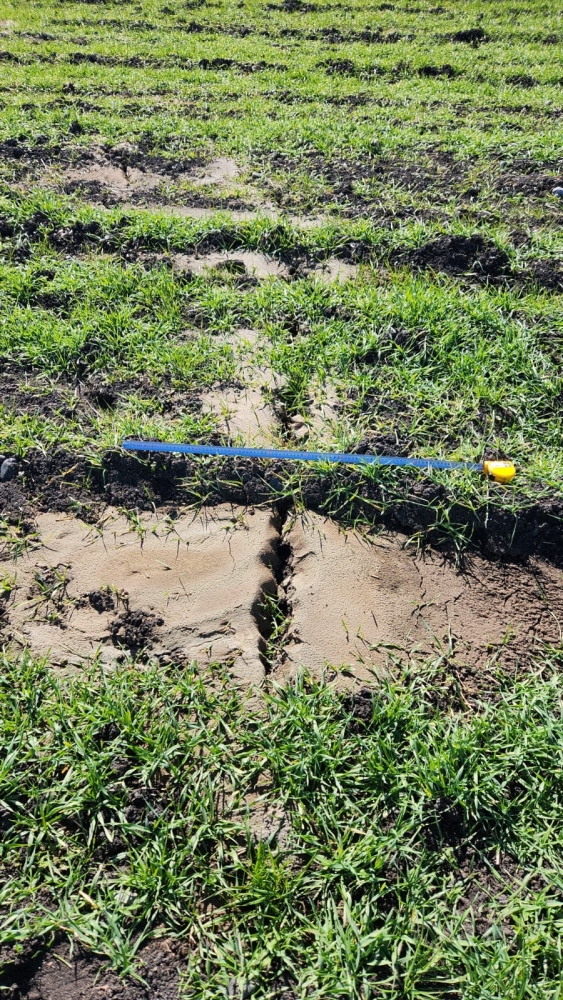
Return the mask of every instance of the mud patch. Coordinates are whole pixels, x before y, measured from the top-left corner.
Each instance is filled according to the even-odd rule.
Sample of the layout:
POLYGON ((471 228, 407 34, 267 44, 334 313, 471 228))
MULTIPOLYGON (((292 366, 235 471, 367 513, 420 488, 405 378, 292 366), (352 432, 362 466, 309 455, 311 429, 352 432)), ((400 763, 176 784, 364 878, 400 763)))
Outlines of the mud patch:
POLYGON ((422 269, 429 269, 455 276, 469 274, 484 278, 499 278, 510 272, 510 260, 507 253, 491 241, 479 234, 470 236, 452 235, 444 235, 412 251, 394 253, 391 258, 392 263, 399 264, 403 263, 422 269))
POLYGON ((314 268, 312 272, 316 278, 325 284, 342 283, 353 279, 357 276, 358 270, 358 266, 352 263, 332 258, 322 264, 314 268))
POLYGON ((17 368, 11 367, 2 375, 2 401, 0 405, 5 411, 59 421, 79 419, 83 422, 95 420, 101 412, 116 410, 127 405, 131 397, 144 400, 148 412, 164 413, 172 417, 187 414, 198 414, 201 410, 200 396, 197 391, 183 392, 173 387, 169 379, 164 378, 157 388, 147 377, 108 381, 96 374, 84 379, 77 378, 72 382, 61 379, 51 382, 32 371, 18 372, 17 368))
POLYGON ((554 291, 559 291, 563 290, 563 268, 555 262, 549 261, 536 261, 534 262, 529 262, 522 272, 522 277, 526 280, 536 283, 539 287, 554 291))
POLYGON ((117 205, 142 205, 155 208, 161 205, 201 208, 221 208, 253 212, 255 200, 261 201, 256 192, 250 191, 253 203, 250 207, 241 196, 229 197, 227 189, 235 183, 241 172, 234 159, 218 158, 205 165, 201 158, 175 158, 147 152, 127 141, 111 147, 93 145, 83 149, 70 146, 56 147, 43 146, 29 147, 24 144, 11 141, 0 145, 4 161, 15 165, 15 178, 23 181, 30 179, 45 187, 58 189, 67 194, 77 194, 90 201, 110 207, 117 205))
POLYGON ((443 517, 447 509, 447 526, 454 524, 463 533, 472 549, 494 558, 541 556, 559 566, 563 549, 563 505, 559 497, 539 498, 515 512, 496 490, 493 502, 474 508, 458 505, 445 486, 407 475, 400 495, 389 491, 389 484, 367 481, 359 471, 344 467, 334 468, 329 476, 296 464, 248 459, 220 459, 210 464, 185 456, 154 455, 144 459, 113 449, 103 455, 100 464, 59 448, 47 454, 31 449, 21 461, 18 480, 0 484, 0 515, 14 525, 37 511, 79 512, 87 523, 96 523, 108 505, 144 511, 176 511, 180 505, 201 503, 202 490, 209 505, 232 503, 237 505, 275 503, 283 496, 285 505, 292 501, 284 486, 287 473, 299 473, 303 504, 309 509, 329 514, 338 495, 346 497, 347 516, 411 536, 415 534, 448 552, 451 548, 449 528, 444 532, 443 517))
POLYGON ((100 165, 87 168, 71 168, 65 171, 63 181, 63 189, 66 194, 80 193, 95 201, 98 200, 106 204, 110 204, 123 201, 134 200, 137 196, 151 194, 169 179, 166 175, 143 171, 137 168, 124 168, 108 165, 100 165))
POLYGON ((92 529, 73 517, 38 514, 36 547, 16 554, 5 547, 0 558, 0 573, 15 581, 4 609, 5 637, 11 642, 29 647, 37 656, 47 655, 52 665, 76 667, 95 656, 110 665, 123 659, 126 651, 151 655, 167 660, 208 662, 215 659, 232 664, 233 676, 246 684, 260 683, 263 673, 260 657, 263 642, 258 624, 263 593, 275 591, 274 572, 278 534, 274 515, 263 512, 250 513, 223 505, 205 513, 161 520, 149 515, 130 520, 109 509, 102 523, 92 529))
POLYGON ((461 570, 435 551, 416 552, 405 548, 403 538, 391 535, 370 539, 357 533, 343 531, 334 523, 313 514, 296 519, 283 536, 292 552, 283 588, 293 613, 283 662, 276 675, 279 679, 291 676, 301 664, 318 676, 326 665, 345 666, 357 680, 365 680, 384 667, 390 654, 403 658, 412 654, 446 658, 457 664, 483 670, 496 663, 512 668, 540 651, 544 642, 560 646, 563 621, 563 573, 535 558, 525 565, 485 560, 474 555, 461 570))
POLYGON ((232 159, 223 157, 210 162, 205 169, 205 173, 201 176, 194 179, 194 183, 201 185, 207 185, 228 184, 233 182, 240 174, 240 170, 236 162, 232 159))

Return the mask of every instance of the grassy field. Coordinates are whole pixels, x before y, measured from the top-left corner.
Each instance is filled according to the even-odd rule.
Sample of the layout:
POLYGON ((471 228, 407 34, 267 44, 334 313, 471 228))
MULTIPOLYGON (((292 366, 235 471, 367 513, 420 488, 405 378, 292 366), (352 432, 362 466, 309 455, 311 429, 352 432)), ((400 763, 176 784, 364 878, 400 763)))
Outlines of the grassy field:
POLYGON ((561 684, 556 664, 503 691, 497 703, 470 717, 446 710, 456 704, 439 670, 419 670, 377 692, 367 712, 354 710, 325 687, 302 685, 273 694, 257 716, 244 706, 219 670, 210 678, 193 672, 125 669, 107 678, 97 672, 62 687, 42 665, 2 663, 2 855, 9 877, 3 888, 4 940, 20 947, 65 932, 109 957, 124 972, 134 971, 137 952, 147 935, 180 935, 189 948, 181 995, 210 999, 229 994, 277 997, 443 997, 486 998, 559 996, 562 962, 558 943, 561 931, 561 684))
MULTIPOLYGON (((24 547, 32 510, 66 510, 95 523, 116 474, 126 478, 120 506, 150 510, 167 501, 199 505, 223 500, 315 509, 347 523, 390 526, 449 550, 558 557, 563 513, 562 378, 563 208, 550 190, 563 180, 562 31, 560 13, 542 2, 455 3, 280 0, 276 2, 0 2, 0 454, 18 458, 22 501, 8 497, 0 512, 0 546, 24 547), (158 462, 119 457, 119 443, 128 436, 209 443, 226 439, 219 416, 202 406, 203 395, 228 387, 238 392, 261 372, 278 444, 458 459, 511 458, 519 469, 514 485, 505 489, 474 474, 270 466, 244 462, 158 462), (248 253, 272 269, 260 278, 240 261, 248 253)), ((0 907, 0 995, 24 1000, 34 958, 72 938, 138 985, 143 947, 153 938, 180 942, 183 998, 208 1000, 218 997, 496 1000, 562 996, 561 656, 555 649, 468 705, 446 663, 395 663, 393 679, 359 701, 307 679, 268 694, 258 709, 233 688, 225 669, 126 664, 111 675, 96 665, 80 678, 58 679, 45 664, 6 649, 0 672, 0 907)), ((0 624, 11 583, 0 579, 0 624)), ((127 996, 165 997, 151 985, 127 996)))

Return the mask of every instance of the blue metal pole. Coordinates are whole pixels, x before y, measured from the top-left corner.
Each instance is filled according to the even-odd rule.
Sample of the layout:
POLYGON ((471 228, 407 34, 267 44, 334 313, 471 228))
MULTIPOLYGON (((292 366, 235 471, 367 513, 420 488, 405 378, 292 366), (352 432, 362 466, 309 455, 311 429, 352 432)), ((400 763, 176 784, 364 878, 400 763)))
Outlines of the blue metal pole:
POLYGON ((132 451, 154 452, 209 456, 242 457, 251 458, 308 461, 315 461, 356 465, 406 466, 424 469, 463 469, 482 472, 484 468, 483 463, 476 463, 429 458, 421 458, 306 451, 236 447, 213 445, 170 443, 155 441, 124 440, 121 445, 125 450, 132 451))

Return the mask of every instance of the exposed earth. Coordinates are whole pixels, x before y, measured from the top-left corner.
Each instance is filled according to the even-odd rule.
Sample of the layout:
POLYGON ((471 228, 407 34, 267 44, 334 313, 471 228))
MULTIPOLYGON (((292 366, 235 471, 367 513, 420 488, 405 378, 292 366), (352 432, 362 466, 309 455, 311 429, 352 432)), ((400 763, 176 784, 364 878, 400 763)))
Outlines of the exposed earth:
POLYGON ((157 657, 161 662, 226 662, 238 684, 260 686, 268 676, 283 681, 305 666, 317 678, 328 668, 344 671, 341 683, 365 682, 385 670, 390 657, 443 657, 474 672, 497 666, 521 668, 546 645, 559 645, 563 620, 563 577, 560 569, 536 557, 522 563, 468 556, 460 567, 446 554, 409 546, 403 535, 346 530, 314 513, 292 516, 282 526, 279 514, 266 509, 222 505, 170 518, 146 515, 125 516, 109 506, 96 524, 87 524, 70 515, 39 513, 27 542, 11 556, 6 544, 0 560, 0 578, 3 582, 2 623, 5 639, 48 659, 55 667, 76 669, 94 657, 109 666, 129 655, 157 657), (267 601, 275 601, 286 609, 285 633, 273 660, 265 654, 273 626, 267 601))

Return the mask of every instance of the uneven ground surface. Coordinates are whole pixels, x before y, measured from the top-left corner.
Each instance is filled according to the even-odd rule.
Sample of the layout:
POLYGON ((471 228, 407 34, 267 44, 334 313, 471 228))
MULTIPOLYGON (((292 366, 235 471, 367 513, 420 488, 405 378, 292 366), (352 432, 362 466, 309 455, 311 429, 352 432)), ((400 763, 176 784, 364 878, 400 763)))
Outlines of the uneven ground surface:
POLYGON ((560 810, 562 559, 562 203, 550 192, 563 181, 560 12, 543 4, 299 0, 68 2, 14 0, 0 4, 0 625, 4 650, 0 675, 0 987, 13 1000, 82 997, 308 1000, 436 997, 470 1000, 559 997, 563 825, 560 810), (124 437, 323 449, 461 459, 512 458, 519 474, 507 489, 472 473, 130 455, 118 448, 124 437))
POLYGON ((364 681, 385 670, 390 650, 397 656, 445 654, 457 665, 476 669, 528 661, 544 644, 559 645, 563 623, 563 574, 544 560, 530 559, 524 566, 470 556, 461 567, 445 556, 429 550, 405 549, 403 536, 342 530, 336 523, 312 513, 291 519, 282 527, 278 516, 267 511, 220 505, 197 514, 161 519, 153 516, 127 517, 110 508, 94 527, 68 515, 38 514, 34 534, 24 552, 5 548, 0 559, 0 578, 3 587, 2 622, 5 639, 60 667, 79 667, 94 657, 107 666, 123 661, 128 654, 156 657, 160 662, 229 662, 231 674, 242 686, 260 685, 268 674, 278 682, 304 666, 319 679, 327 667, 346 668, 343 680, 364 681), (268 649, 275 626, 275 604, 280 595, 286 608, 285 632, 278 636, 278 650, 268 649))

